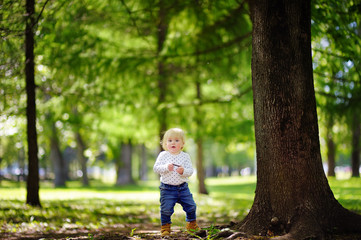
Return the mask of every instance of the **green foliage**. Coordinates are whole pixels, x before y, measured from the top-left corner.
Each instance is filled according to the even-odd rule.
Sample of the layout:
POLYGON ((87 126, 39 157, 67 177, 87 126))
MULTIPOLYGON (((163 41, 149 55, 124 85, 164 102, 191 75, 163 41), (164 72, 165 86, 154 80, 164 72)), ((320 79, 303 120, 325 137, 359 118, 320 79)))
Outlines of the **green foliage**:
MULTIPOLYGON (((38 1, 36 12, 38 21, 36 25, 36 73, 39 145, 42 166, 50 169, 49 126, 55 124, 62 151, 68 146, 75 147, 74 132, 82 133, 88 151, 97 156, 105 151, 106 158, 103 162, 90 161, 88 163, 105 165, 119 156, 121 143, 130 141, 135 144, 144 144, 153 152, 158 148, 159 120, 162 110, 167 112, 165 119, 168 127, 178 126, 185 129, 189 139, 196 139, 202 136, 206 146, 206 166, 217 166, 228 165, 235 168, 253 165, 254 153, 254 140, 251 71, 251 23, 247 4, 242 1, 162 1, 140 1, 136 0, 114 1, 91 0, 87 1, 61 0, 57 1, 38 1), (159 44, 159 24, 162 19, 167 29, 161 50, 159 44), (163 90, 165 95, 164 102, 159 102, 159 95, 163 90), (160 79, 166 82, 165 90, 159 87, 160 79), (162 7, 166 8, 163 19, 160 13, 162 7), (163 65, 163 72, 159 72, 159 64, 163 65), (202 93, 197 96, 197 85, 202 93)), ((335 118, 334 135, 336 142, 343 143, 338 149, 339 164, 347 163, 350 153, 350 132, 348 128, 350 113, 359 111, 360 80, 360 5, 359 1, 313 0, 312 5, 312 36, 313 58, 321 137, 326 135, 326 119, 335 118)), ((26 136, 23 122, 26 104, 23 56, 24 6, 23 1, 3 0, 2 5, 1 23, 0 82, 1 142, 0 153, 2 168, 23 159, 18 152, 24 152, 26 136), (4 127, 18 121, 14 134, 2 134, 4 127)))
MULTIPOLYGON (((315 86, 320 122, 321 135, 325 139, 332 136, 337 146, 337 153, 336 159, 341 160, 344 155, 350 156, 352 150, 351 143, 351 137, 352 131, 351 124, 352 114, 360 114, 361 110, 359 102, 360 98, 361 88, 359 82, 361 77, 360 73, 361 51, 360 45, 361 41, 360 26, 361 26, 360 1, 327 1, 327 7, 324 0, 314 0, 312 6, 312 33, 313 59, 315 86), (333 129, 327 133, 328 128, 333 128, 333 129), (330 119, 333 123, 330 127, 330 119)), ((326 147, 323 147, 323 153, 326 147)))
MULTIPOLYGON (((253 118, 250 67, 250 38, 251 26, 246 5, 237 1, 219 2, 169 1, 160 6, 160 1, 62 1, 40 1, 36 6, 37 21, 35 38, 36 72, 39 146, 43 167, 51 168, 49 140, 53 133, 57 133, 61 151, 68 146, 76 147, 75 133, 79 133, 84 137, 87 150, 96 156, 106 149, 107 162, 113 161, 119 154, 121 143, 130 141, 135 144, 144 144, 153 151, 158 148, 159 124, 160 111, 167 110, 166 122, 170 127, 179 126, 187 130, 189 139, 202 135, 206 141, 221 142, 225 146, 253 140, 253 118), (168 26, 162 49, 158 49, 158 28, 161 7, 166 7, 164 23, 168 26), (165 102, 160 103, 158 99, 160 94, 159 81, 164 78, 166 82, 165 102), (198 82, 202 92, 201 100, 197 98, 196 88, 198 82), (158 67, 161 62, 164 67, 164 72, 160 73, 158 67), (200 114, 202 115, 204 124, 197 124, 200 114)), ((0 109, 3 115, 21 119, 24 115, 26 97, 24 96, 22 35, 14 34, 15 29, 23 32, 22 4, 18 2, 4 1, 2 20, 11 31, 2 31, 1 54, 1 92, 2 99, 0 109)), ((15 141, 13 136, 1 135, 2 141, 10 147, 1 150, 1 157, 6 158, 5 162, 10 164, 16 162, 17 156, 10 156, 17 152, 14 144, 7 144, 15 141)), ((25 128, 17 127, 17 132, 23 132, 17 136, 19 142, 25 141, 25 128)))

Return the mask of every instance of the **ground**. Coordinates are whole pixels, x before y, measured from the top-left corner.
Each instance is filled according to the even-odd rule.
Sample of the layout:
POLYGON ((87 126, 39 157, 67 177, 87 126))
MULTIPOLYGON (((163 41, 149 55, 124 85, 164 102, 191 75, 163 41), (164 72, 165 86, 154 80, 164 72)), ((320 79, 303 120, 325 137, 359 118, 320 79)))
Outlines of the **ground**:
MULTIPOLYGON (((118 224, 110 227, 97 229, 98 230, 90 230, 83 228, 73 228, 72 230, 68 229, 67 231, 51 231, 44 233, 40 231, 36 231, 8 233, 0 233, 0 239, 15 240, 54 240, 52 239, 61 240, 80 240, 84 239, 97 240, 126 240, 149 239, 153 240, 158 239, 176 239, 180 240, 193 239, 203 239, 207 240, 216 239, 227 239, 250 240, 264 240, 272 238, 257 236, 250 236, 236 231, 230 230, 229 225, 224 225, 207 227, 201 226, 203 229, 195 234, 189 234, 184 228, 175 226, 172 227, 172 233, 169 237, 163 238, 160 235, 159 227, 155 224, 126 224, 128 225, 118 224)), ((327 240, 361 240, 361 234, 338 234, 327 237, 327 240)))
MULTIPOLYGON (((159 198, 158 182, 147 182, 136 185, 117 187, 93 181, 91 187, 85 188, 74 182, 68 184, 67 188, 54 188, 49 184, 42 183, 41 196, 42 208, 32 207, 25 204, 25 183, 3 182, 0 186, 0 239, 21 240, 40 239, 44 240, 57 239, 92 239, 96 240, 111 239, 160 239, 159 198)), ((196 183, 191 184, 197 206, 198 222, 203 231, 200 236, 190 235, 185 231, 185 216, 181 207, 177 205, 172 219, 173 223, 172 228, 173 232, 169 239, 203 239, 207 240, 216 239, 268 239, 260 236, 248 236, 242 233, 233 232, 229 230, 231 223, 243 219, 247 214, 253 202, 255 186, 255 178, 233 177, 229 178, 223 178, 207 179, 207 185, 210 195, 196 195, 196 183)), ((339 180, 331 179, 330 184, 337 199, 347 208, 361 213, 361 179, 339 180)), ((361 240, 361 235, 332 235, 327 240, 361 240)))

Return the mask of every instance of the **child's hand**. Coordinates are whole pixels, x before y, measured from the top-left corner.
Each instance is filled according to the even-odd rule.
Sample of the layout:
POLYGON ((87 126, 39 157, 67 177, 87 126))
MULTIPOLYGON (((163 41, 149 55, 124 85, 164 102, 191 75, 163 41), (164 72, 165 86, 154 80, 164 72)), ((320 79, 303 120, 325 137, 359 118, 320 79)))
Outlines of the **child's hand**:
POLYGON ((184 169, 183 167, 179 167, 176 169, 176 173, 177 172, 181 175, 183 175, 184 169))
POLYGON ((173 164, 169 164, 168 166, 168 170, 171 171, 173 171, 174 167, 173 164))

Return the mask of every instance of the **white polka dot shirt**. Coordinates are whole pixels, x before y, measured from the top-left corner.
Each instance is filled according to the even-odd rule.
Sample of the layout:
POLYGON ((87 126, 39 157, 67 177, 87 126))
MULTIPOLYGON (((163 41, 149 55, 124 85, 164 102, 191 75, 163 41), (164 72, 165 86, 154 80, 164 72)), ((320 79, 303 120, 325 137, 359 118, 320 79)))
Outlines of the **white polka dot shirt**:
POLYGON ((155 172, 161 175, 160 182, 171 185, 179 185, 185 182, 188 182, 189 178, 193 173, 193 169, 191 159, 188 153, 181 151, 178 155, 174 155, 167 151, 162 151, 158 156, 153 168, 154 172, 155 172), (174 166, 173 172, 168 170, 168 165, 171 163, 182 166, 185 169, 182 175, 176 172, 177 166, 174 166))

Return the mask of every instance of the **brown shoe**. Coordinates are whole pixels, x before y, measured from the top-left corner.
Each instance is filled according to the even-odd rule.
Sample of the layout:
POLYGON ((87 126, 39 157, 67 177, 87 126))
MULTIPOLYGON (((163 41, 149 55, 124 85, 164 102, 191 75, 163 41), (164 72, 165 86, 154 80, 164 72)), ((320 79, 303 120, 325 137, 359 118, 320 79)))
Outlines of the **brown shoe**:
POLYGON ((194 232, 196 232, 200 230, 200 229, 198 225, 196 220, 190 222, 189 223, 188 221, 186 227, 187 231, 194 232))
POLYGON ((161 226, 161 234, 162 238, 164 236, 169 236, 171 232, 171 224, 169 223, 161 226))

